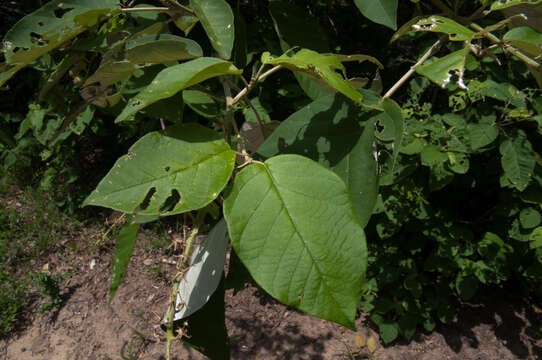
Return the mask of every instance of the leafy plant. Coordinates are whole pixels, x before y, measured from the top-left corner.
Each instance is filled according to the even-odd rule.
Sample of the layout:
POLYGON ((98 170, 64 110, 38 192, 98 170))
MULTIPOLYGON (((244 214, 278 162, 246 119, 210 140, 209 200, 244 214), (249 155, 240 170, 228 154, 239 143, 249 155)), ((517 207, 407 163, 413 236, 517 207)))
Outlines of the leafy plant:
MULTIPOLYGON (((43 86, 24 119, 11 115, 1 135, 5 168, 11 168, 20 158, 39 163, 35 155, 60 167, 45 166, 42 183, 51 185, 70 157, 64 153, 82 140, 102 137, 126 150, 82 204, 106 207, 129 215, 118 237, 110 299, 120 284, 142 224, 164 217, 188 214, 193 229, 184 244, 164 324, 169 359, 171 342, 178 337, 212 358, 229 358, 223 306, 224 284, 240 282, 242 271, 231 271, 225 283, 222 274, 228 237, 235 253, 254 281, 273 297, 304 312, 352 328, 359 302, 379 329, 384 342, 391 342, 401 335, 409 340, 421 326, 429 331, 453 320, 456 298, 473 299, 480 287, 515 279, 527 290, 539 291, 542 265, 540 232, 541 167, 538 147, 541 125, 540 29, 517 11, 519 7, 538 12, 540 2, 505 1, 413 1, 409 4, 380 0, 368 7, 364 2, 239 2, 233 7, 226 0, 161 1, 164 6, 123 4, 109 1, 52 1, 22 19, 7 33, 4 42, 5 61, 0 86, 27 65, 43 72, 43 86), (384 66, 402 68, 405 58, 390 56, 390 50, 366 34, 351 36, 332 18, 350 19, 353 8, 372 21, 395 30, 399 21, 404 23, 391 38, 413 64, 400 79, 384 66), (207 223, 212 226, 206 241, 196 245, 194 240, 207 223), (364 40, 376 51, 370 55, 358 54, 364 40), (339 37, 332 38, 322 19, 327 20, 339 37), (392 85, 382 97, 383 77, 392 85), (175 321, 185 318, 189 327, 179 327, 175 321), (402 94, 396 93, 406 82, 411 86, 402 94), (436 34, 439 38, 432 44, 425 41, 436 34), (411 13, 411 20, 397 15, 411 13)), ((378 25, 362 24, 374 30, 378 25)))

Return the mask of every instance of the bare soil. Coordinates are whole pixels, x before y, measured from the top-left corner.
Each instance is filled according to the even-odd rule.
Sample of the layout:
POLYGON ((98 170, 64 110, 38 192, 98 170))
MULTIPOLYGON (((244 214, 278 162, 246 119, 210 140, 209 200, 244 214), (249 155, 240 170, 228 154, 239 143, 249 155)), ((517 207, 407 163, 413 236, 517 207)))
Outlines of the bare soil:
MULTIPOLYGON (((465 360, 542 359, 542 341, 539 337, 541 320, 538 308, 521 300, 512 299, 505 295, 495 297, 482 305, 463 304, 453 324, 439 327, 431 334, 420 334, 411 342, 397 342, 385 347, 379 342, 377 333, 362 313, 357 320, 357 333, 338 325, 308 316, 282 305, 253 287, 248 286, 234 295, 231 289, 226 292, 226 323, 232 347, 231 359, 375 359, 379 360, 436 359, 465 360), (377 338, 377 348, 372 354, 365 345, 369 337, 377 338)), ((159 325, 168 304, 169 285, 166 279, 173 277, 174 267, 164 262, 163 252, 150 248, 143 232, 140 237, 123 283, 111 305, 108 304, 108 289, 110 280, 112 251, 103 250, 84 255, 74 255, 73 250, 58 251, 43 260, 37 267, 47 263, 52 272, 64 273, 71 271, 75 274, 63 282, 62 288, 65 301, 59 311, 46 314, 32 314, 22 329, 7 339, 0 340, 0 359, 14 360, 131 359, 165 359, 164 334, 159 325)), ((174 359, 198 360, 206 358, 178 341, 173 348, 174 359)), ((94 242, 93 230, 79 232, 79 242, 94 242)))

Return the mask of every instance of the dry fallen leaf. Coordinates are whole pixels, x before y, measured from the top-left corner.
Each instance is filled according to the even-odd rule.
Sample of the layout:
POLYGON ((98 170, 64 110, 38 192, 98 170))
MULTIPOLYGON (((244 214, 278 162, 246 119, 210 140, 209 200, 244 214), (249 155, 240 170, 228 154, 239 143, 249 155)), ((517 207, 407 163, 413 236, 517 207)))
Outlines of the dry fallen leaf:
POLYGON ((360 333, 356 333, 355 338, 355 345, 357 348, 361 348, 365 346, 367 342, 367 340, 365 334, 360 333))
POLYGON ((370 336, 367 341, 367 349, 368 349, 370 353, 372 353, 376 350, 377 346, 377 342, 375 338, 372 336, 370 336))

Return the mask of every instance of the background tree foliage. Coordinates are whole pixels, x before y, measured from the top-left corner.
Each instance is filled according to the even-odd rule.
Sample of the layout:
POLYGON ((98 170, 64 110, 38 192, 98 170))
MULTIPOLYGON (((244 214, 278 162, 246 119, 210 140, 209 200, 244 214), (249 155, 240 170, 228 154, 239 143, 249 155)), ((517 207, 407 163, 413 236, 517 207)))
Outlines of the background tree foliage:
POLYGON ((352 328, 357 306, 370 313, 386 343, 453 320, 459 299, 475 301, 478 293, 496 286, 510 286, 525 296, 542 297, 542 164, 540 154, 542 127, 542 35, 540 30, 541 1, 400 1, 230 1, 216 0, 121 2, 110 0, 82 1, 70 0, 2 5, 5 61, 0 74, 2 89, 0 128, 0 156, 5 170, 56 195, 58 205, 75 212, 81 205, 98 205, 128 213, 130 220, 119 236, 111 297, 121 281, 140 223, 192 211, 194 229, 180 268, 193 267, 178 274, 171 302, 186 310, 168 311, 168 340, 174 339, 173 321, 188 316, 190 338, 183 339, 212 358, 227 358, 227 337, 223 324, 223 290, 249 278, 245 267, 258 285, 285 304, 352 328), (201 245, 189 260, 191 240, 204 223, 215 225, 209 236, 217 245, 201 245), (198 327, 211 321, 222 321, 213 336, 222 338, 225 347, 209 347, 209 332, 198 327), (226 282, 220 280, 228 235, 235 253, 226 282), (218 271, 215 277, 198 280, 210 267, 218 271), (14 25, 16 18, 40 8, 14 25), (226 226, 220 221, 222 204, 226 226))

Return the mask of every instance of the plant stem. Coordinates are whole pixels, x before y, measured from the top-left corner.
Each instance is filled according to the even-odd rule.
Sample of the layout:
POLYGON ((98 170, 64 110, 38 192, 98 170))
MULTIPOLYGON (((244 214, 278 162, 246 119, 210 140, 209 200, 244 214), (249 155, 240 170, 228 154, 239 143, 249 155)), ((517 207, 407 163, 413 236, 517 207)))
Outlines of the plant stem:
POLYGON ((232 105, 236 104, 238 102, 246 95, 247 95, 257 82, 264 80, 265 78, 282 68, 279 64, 261 75, 257 75, 255 78, 251 79, 251 81, 248 86, 242 89, 235 97, 232 101, 232 105))
MULTIPOLYGON (((263 137, 265 137, 264 129, 264 125, 260 115, 256 108, 255 108, 250 100, 246 94, 243 98, 243 99, 247 105, 251 108, 255 115, 257 119, 262 136, 263 137)), ((238 91, 242 91, 233 83, 229 79, 225 78, 228 83, 229 83, 231 87, 238 91)), ((247 87, 251 86, 250 85, 241 74, 240 77, 247 87)))
POLYGON ((176 310, 176 299, 181 279, 184 275, 188 267, 190 254, 195 238, 199 231, 200 219, 199 213, 198 212, 197 220, 194 224, 190 234, 186 242, 185 248, 179 262, 178 270, 175 277, 170 296, 170 304, 167 317, 166 352, 166 356, 167 360, 171 360, 170 353, 171 345, 172 341, 176 339, 176 335, 174 331, 174 317, 176 310))
MULTIPOLYGON (((503 48, 505 51, 517 57, 524 62, 529 65, 537 69, 541 67, 540 63, 521 52, 521 51, 510 45, 504 44, 501 39, 489 32, 483 32, 484 36, 492 42, 496 44, 504 45, 503 48)), ((470 27, 479 32, 481 32, 485 29, 475 23, 470 23, 470 27)))
POLYGON ((435 53, 438 48, 447 41, 447 35, 441 37, 438 41, 434 43, 426 53, 406 72, 385 94, 382 99, 385 99, 390 97, 410 78, 415 71, 416 67, 417 67, 424 63, 431 55, 435 53))
POLYGON ((153 11, 157 11, 162 12, 169 11, 170 9, 166 7, 141 7, 139 8, 125 8, 121 9, 121 12, 134 12, 153 11))

